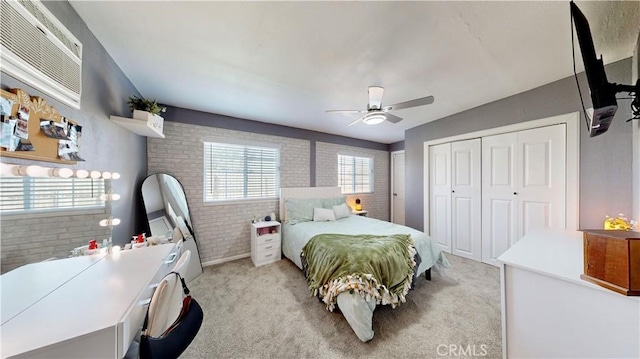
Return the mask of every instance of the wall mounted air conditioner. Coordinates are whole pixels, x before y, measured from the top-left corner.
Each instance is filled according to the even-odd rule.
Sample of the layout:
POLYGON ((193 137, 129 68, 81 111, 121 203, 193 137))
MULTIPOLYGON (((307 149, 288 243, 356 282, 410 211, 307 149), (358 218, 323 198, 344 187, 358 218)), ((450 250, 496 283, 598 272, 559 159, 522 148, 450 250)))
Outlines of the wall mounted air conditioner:
POLYGON ((82 44, 53 15, 40 1, 17 0, 1 0, 0 17, 0 70, 70 106, 79 109, 81 104, 82 44))

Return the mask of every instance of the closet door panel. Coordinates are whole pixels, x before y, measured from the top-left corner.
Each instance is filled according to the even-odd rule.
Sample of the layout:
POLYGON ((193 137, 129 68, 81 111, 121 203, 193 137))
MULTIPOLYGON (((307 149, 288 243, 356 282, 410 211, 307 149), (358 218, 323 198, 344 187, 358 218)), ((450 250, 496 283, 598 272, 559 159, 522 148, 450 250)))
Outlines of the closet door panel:
POLYGON ((481 170, 480 166, 481 156, 481 140, 476 138, 471 140, 461 141, 451 143, 452 173, 452 231, 451 235, 452 241, 452 253, 461 256, 476 260, 481 260, 481 226, 482 222, 481 211, 481 170))
POLYGON ((518 239, 530 231, 542 228, 566 228, 565 212, 566 154, 565 124, 556 125, 518 132, 519 151, 518 160, 520 164, 517 176, 518 184, 519 214, 520 218, 519 222, 518 239))
POLYGON ((444 252, 451 252, 451 143, 446 143, 441 145, 431 146, 429 151, 430 161, 430 176, 429 180, 430 186, 430 236, 444 252))
POLYGON ((512 244, 517 235, 518 211, 517 183, 516 178, 517 145, 518 135, 513 133, 482 137, 482 261, 489 264, 498 265, 496 258, 512 244))

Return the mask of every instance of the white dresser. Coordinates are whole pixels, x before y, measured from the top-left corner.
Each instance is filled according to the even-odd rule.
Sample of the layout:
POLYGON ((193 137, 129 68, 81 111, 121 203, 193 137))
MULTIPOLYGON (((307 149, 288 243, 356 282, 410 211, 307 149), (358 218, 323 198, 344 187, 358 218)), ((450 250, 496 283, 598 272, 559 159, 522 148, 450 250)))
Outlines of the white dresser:
POLYGON ((583 250, 582 231, 547 230, 527 234, 498 258, 501 263, 502 316, 503 322, 503 358, 640 358, 640 297, 628 297, 580 279, 580 275, 583 271, 583 250))
POLYGON ((281 226, 279 222, 275 221, 270 221, 268 222, 259 222, 251 224, 251 258, 253 263, 256 267, 278 261, 281 259, 281 226))
POLYGON ((174 244, 163 245, 87 257, 78 257, 31 264, 7 273, 1 276, 2 293, 1 358, 122 358, 142 324, 150 297, 160 280, 173 266, 179 254, 179 248, 174 244), (33 277, 45 271, 53 273, 50 280, 38 281, 33 277))

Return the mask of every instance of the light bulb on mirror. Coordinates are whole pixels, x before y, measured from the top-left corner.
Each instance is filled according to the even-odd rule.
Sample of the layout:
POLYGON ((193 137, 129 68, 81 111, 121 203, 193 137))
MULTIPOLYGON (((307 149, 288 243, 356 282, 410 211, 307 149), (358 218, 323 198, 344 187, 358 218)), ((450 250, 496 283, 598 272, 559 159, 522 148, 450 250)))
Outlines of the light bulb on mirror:
POLYGON ((3 176, 9 176, 11 177, 16 176, 14 170, 16 167, 15 165, 3 163, 0 163, 0 174, 3 176))
POLYGON ((100 173, 102 172, 96 171, 91 171, 90 174, 90 178, 95 179, 96 179, 100 178, 102 174, 100 173))
POLYGON ((108 172, 101 172, 103 173, 101 175, 103 179, 111 179, 112 177, 112 173, 108 172))
POLYGON ((110 193, 108 194, 101 194, 100 196, 100 200, 105 201, 116 201, 120 199, 120 195, 118 194, 110 193))
POLYGON ((66 168, 52 168, 48 170, 48 175, 52 177, 68 178, 72 177, 74 173, 72 169, 66 168))
POLYGON ((119 179, 121 176, 118 172, 114 172, 111 174, 111 178, 115 180, 119 179))
POLYGON ((85 170, 80 169, 75 171, 75 177, 78 178, 83 179, 88 177, 89 176, 89 172, 85 170))

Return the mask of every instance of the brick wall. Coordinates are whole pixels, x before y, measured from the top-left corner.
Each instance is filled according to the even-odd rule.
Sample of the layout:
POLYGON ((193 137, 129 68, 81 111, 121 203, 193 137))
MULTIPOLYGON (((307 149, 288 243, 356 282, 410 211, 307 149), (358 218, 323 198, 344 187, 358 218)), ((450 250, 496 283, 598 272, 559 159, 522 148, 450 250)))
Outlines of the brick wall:
POLYGON ((328 143, 318 142, 316 145, 316 186, 337 186, 338 182, 338 165, 337 167, 338 154, 374 158, 374 193, 370 194, 348 195, 347 200, 348 204, 354 206, 356 197, 360 198, 363 209, 368 211, 368 216, 377 219, 388 221, 390 217, 389 208, 390 195, 389 191, 390 181, 390 154, 386 151, 375 150, 328 143))
POLYGON ((87 244, 90 239, 97 239, 100 243, 103 238, 109 238, 109 228, 100 227, 98 223, 103 219, 108 218, 109 214, 102 213, 94 214, 85 214, 78 212, 72 215, 52 216, 42 216, 30 218, 18 218, 10 216, 2 216, 0 224, 2 245, 1 258, 1 272, 4 273, 23 265, 41 261, 52 257, 61 258, 67 258, 73 248, 87 244))
POLYGON ((230 204, 205 204, 203 200, 203 141, 235 142, 243 142, 260 145, 275 145, 280 147, 280 187, 304 187, 310 185, 310 141, 267 135, 166 121, 164 125, 165 139, 149 138, 147 144, 147 153, 148 173, 167 173, 176 177, 184 186, 202 262, 206 263, 232 257, 250 254, 250 225, 252 218, 265 216, 272 212, 278 213, 278 201, 248 201, 230 204))

